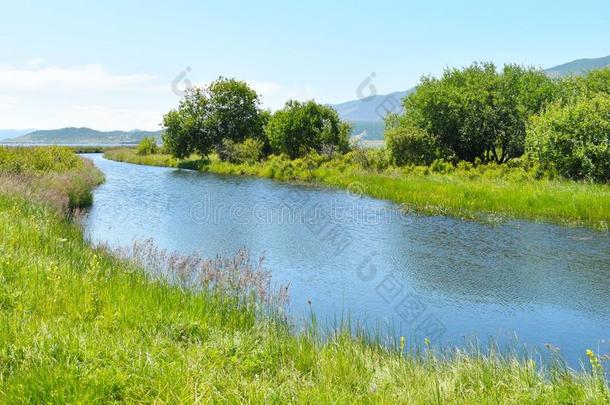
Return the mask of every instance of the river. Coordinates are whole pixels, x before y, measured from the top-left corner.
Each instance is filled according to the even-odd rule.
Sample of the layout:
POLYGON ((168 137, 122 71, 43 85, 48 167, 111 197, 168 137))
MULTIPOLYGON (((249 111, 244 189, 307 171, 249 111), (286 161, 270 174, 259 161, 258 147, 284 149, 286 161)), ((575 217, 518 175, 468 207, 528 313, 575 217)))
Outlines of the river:
POLYGON ((406 336, 409 342, 422 343, 426 337, 436 346, 462 346, 476 338, 483 347, 490 341, 538 350, 544 355, 546 343, 555 346, 572 367, 578 368, 587 348, 603 353, 610 353, 610 234, 582 228, 571 228, 521 221, 492 225, 447 218, 402 214, 394 204, 328 188, 296 186, 259 178, 214 175, 183 170, 133 165, 106 160, 99 154, 86 155, 104 172, 107 181, 95 191, 94 202, 86 222, 86 233, 92 242, 121 247, 152 237, 159 247, 187 254, 199 252, 207 256, 231 255, 244 246, 256 257, 263 256, 276 284, 289 284, 289 313, 295 325, 307 321, 313 310, 319 323, 331 327, 344 319, 382 336, 406 336))

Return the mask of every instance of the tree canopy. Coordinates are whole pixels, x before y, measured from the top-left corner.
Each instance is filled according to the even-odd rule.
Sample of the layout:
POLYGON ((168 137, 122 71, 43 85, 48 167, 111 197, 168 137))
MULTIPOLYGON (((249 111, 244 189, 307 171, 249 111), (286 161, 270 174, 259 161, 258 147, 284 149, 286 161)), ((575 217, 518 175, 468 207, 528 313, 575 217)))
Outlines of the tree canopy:
POLYGON ((177 110, 172 110, 164 116, 163 123, 166 129, 163 140, 166 147, 174 156, 181 158, 187 157, 194 152, 204 156, 217 147, 226 139, 236 142, 240 142, 247 138, 262 138, 265 114, 261 114, 259 98, 256 92, 248 86, 245 82, 221 77, 206 87, 188 89, 177 110))
POLYGON ((476 63, 464 69, 447 69, 441 78, 424 77, 414 93, 404 99, 405 114, 397 120, 407 126, 413 125, 427 132, 445 150, 451 153, 455 159, 474 162, 478 158, 485 162, 491 161, 503 163, 514 157, 520 156, 524 151, 526 124, 529 116, 542 110, 546 104, 558 96, 557 83, 540 71, 515 65, 506 65, 500 73, 492 63, 476 63))
POLYGON ((286 103, 284 108, 275 112, 269 120, 265 128, 265 132, 273 151, 277 153, 284 153, 294 158, 304 155, 312 150, 320 152, 327 147, 344 153, 348 148, 351 129, 350 125, 340 120, 337 112, 332 108, 312 101, 302 102, 291 100, 286 103))
POLYGON ((529 153, 543 164, 555 167, 561 175, 569 178, 582 179, 604 182, 610 181, 610 96, 602 93, 597 93, 590 97, 583 97, 575 103, 564 105, 557 103, 551 106, 541 115, 532 117, 532 121, 527 134, 527 148, 529 153))

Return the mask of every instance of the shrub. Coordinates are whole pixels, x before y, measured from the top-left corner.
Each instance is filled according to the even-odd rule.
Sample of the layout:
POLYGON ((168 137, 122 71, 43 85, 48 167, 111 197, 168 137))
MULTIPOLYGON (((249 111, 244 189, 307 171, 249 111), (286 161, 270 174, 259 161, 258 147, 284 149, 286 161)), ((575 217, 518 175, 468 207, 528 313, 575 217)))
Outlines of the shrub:
POLYGON ((137 147, 137 155, 147 155, 154 154, 158 153, 159 149, 155 138, 151 136, 152 137, 146 137, 141 140, 137 147))
POLYGON ((561 175, 575 179, 584 179, 605 182, 610 181, 610 97, 603 94, 598 94, 588 98, 583 98, 575 103, 564 106, 557 104, 552 105, 540 116, 532 117, 527 134, 527 151, 542 164, 546 166, 554 166, 561 175))
POLYGON ((384 148, 367 148, 355 146, 346 156, 346 159, 349 164, 355 165, 362 169, 382 171, 389 167, 391 163, 388 155, 388 151, 384 148))
POLYGON ((446 174, 450 173, 454 171, 454 167, 452 163, 448 162, 443 159, 436 159, 438 160, 434 160, 430 166, 430 171, 436 173, 446 174))
POLYGON ((336 111, 330 107, 312 101, 302 102, 291 100, 286 103, 284 108, 276 112, 269 120, 264 129, 274 153, 283 153, 293 158, 301 157, 313 150, 319 153, 327 150, 329 146, 335 147, 335 151, 346 152, 349 146, 348 141, 351 128, 347 123, 341 121, 336 111))
POLYGON ((425 130, 424 130, 411 125, 407 126, 401 126, 388 129, 385 134, 386 146, 393 162, 398 165, 414 164, 417 165, 429 165, 437 156, 437 144, 436 139, 425 130))
POLYGON ((590 94, 595 93, 604 93, 610 96, 610 68, 605 68, 603 69, 599 69, 593 70, 586 75, 582 77, 577 78, 584 86, 586 91, 590 94))
POLYGON ((219 156, 222 160, 237 164, 247 163, 248 164, 252 164, 261 160, 263 156, 263 150, 264 146, 262 141, 258 139, 248 138, 243 141, 245 142, 238 143, 228 139, 224 139, 221 146, 217 150, 219 156))

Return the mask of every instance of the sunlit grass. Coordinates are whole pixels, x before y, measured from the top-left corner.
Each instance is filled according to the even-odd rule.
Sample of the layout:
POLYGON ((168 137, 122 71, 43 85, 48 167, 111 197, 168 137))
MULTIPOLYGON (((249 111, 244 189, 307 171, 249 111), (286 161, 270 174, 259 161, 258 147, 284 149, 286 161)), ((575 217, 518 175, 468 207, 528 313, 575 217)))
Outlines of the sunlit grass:
POLYGON ((552 369, 545 379, 533 361, 510 359, 492 355, 480 356, 457 352, 445 357, 424 351, 417 355, 401 356, 395 348, 387 348, 341 333, 323 342, 307 334, 295 335, 280 321, 257 318, 254 310, 213 292, 193 292, 158 281, 148 276, 137 266, 116 258, 104 250, 89 247, 79 229, 52 210, 16 198, 1 195, 0 203, 0 402, 28 402, 159 401, 300 402, 319 403, 365 401, 396 403, 481 403, 485 402, 534 403, 605 403, 608 399, 607 388, 601 376, 584 373, 575 374, 563 368, 552 369))

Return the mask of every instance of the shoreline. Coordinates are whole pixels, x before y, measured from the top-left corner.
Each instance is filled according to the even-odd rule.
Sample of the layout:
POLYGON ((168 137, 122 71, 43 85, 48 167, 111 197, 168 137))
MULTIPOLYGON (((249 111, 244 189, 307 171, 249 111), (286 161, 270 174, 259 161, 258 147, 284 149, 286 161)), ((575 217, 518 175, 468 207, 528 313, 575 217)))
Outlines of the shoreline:
POLYGON ((302 168, 308 164, 301 159, 291 161, 278 158, 253 164, 234 164, 214 159, 207 161, 195 158, 177 160, 168 155, 137 155, 133 149, 119 148, 105 151, 104 158, 126 163, 154 166, 188 169, 227 175, 247 175, 298 184, 315 184, 337 188, 398 204, 407 211, 432 216, 448 216, 465 220, 472 220, 488 223, 500 223, 507 220, 522 220, 549 223, 562 226, 584 227, 607 233, 610 219, 610 185, 581 183, 570 181, 544 180, 528 181, 514 181, 503 178, 487 178, 483 176, 473 179, 466 176, 440 173, 413 174, 391 173, 390 174, 332 167, 333 162, 302 168))

